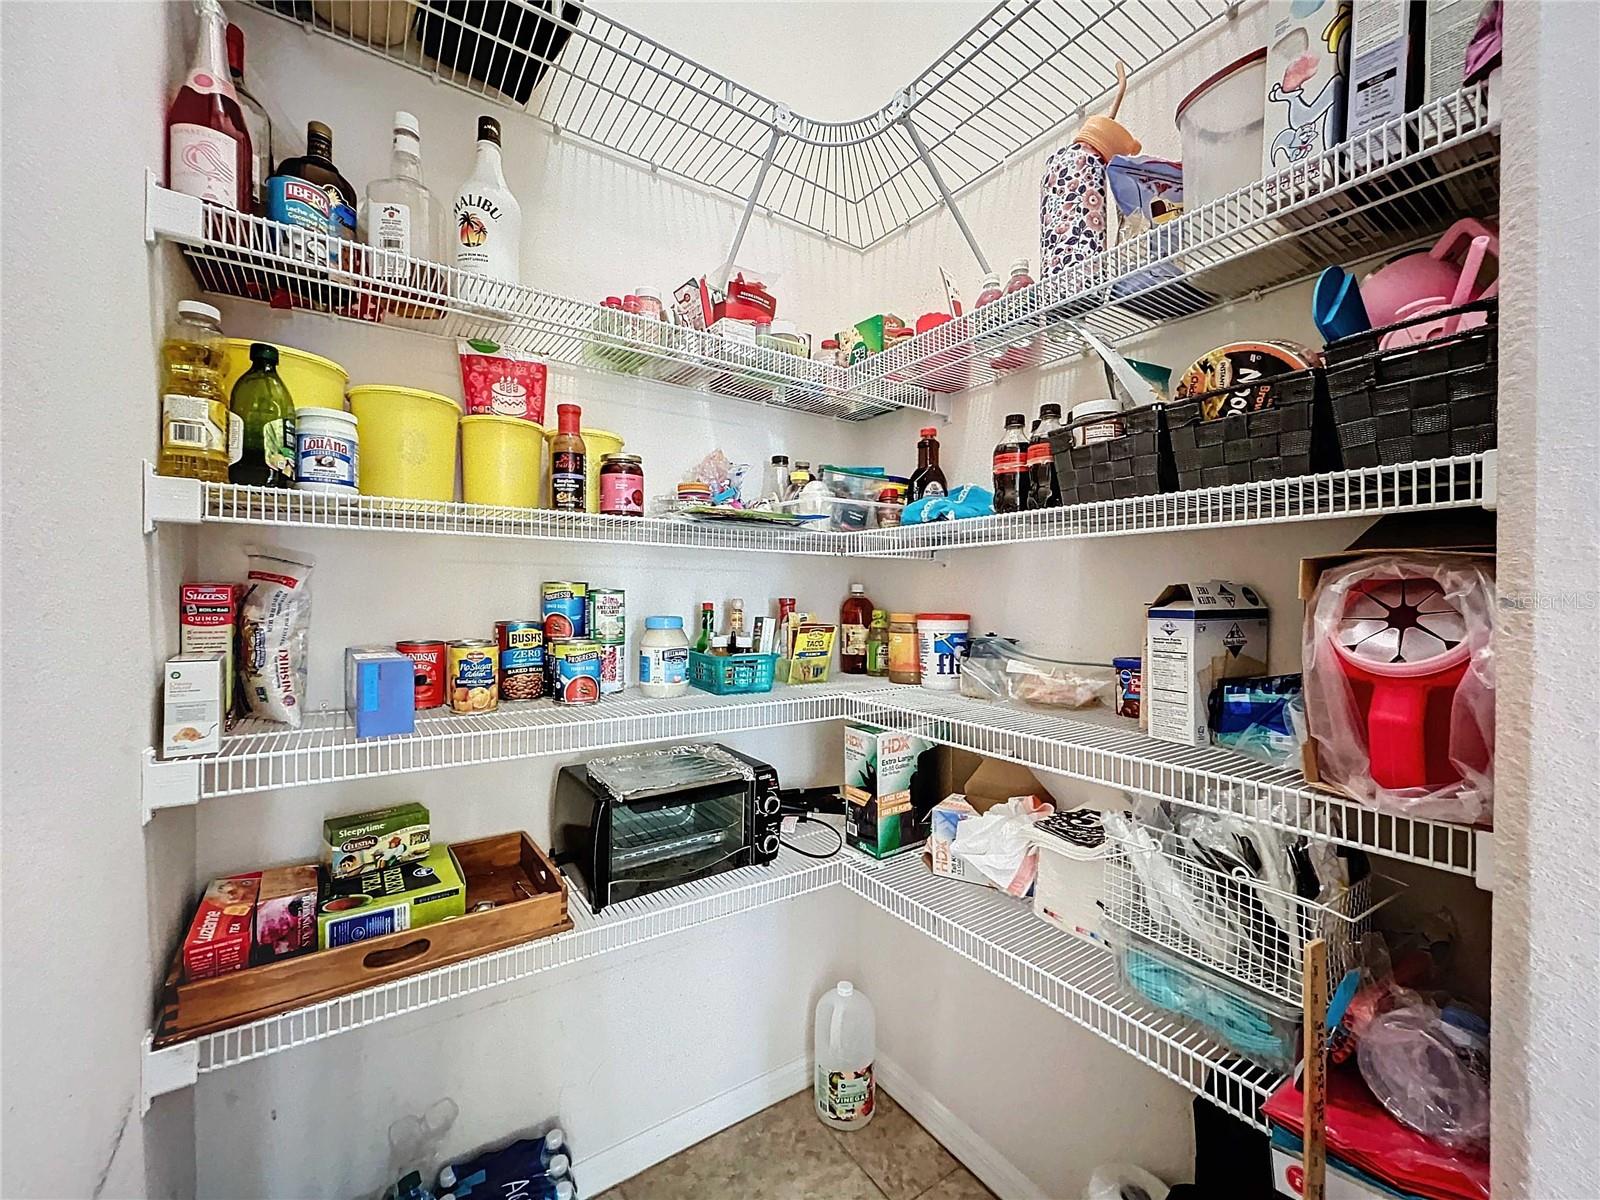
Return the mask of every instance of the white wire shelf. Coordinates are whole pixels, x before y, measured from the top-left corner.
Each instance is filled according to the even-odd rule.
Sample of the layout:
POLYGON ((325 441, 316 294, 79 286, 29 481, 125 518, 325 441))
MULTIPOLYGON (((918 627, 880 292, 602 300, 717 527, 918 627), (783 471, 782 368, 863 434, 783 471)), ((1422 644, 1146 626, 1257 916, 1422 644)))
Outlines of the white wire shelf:
MULTIPOLYGON (((569 908, 575 927, 569 931, 156 1050, 147 1036, 144 1055, 144 1099, 192 1085, 198 1077, 611 952, 618 951, 840 884, 1091 1030, 1166 1075, 1261 1127, 1260 1104, 1282 1079, 1273 1072, 1230 1056, 1222 1047, 1129 995, 1120 986, 1110 953, 1057 930, 1035 917, 1025 903, 966 883, 932 877, 913 854, 879 865, 848 852, 823 860, 806 858, 785 846, 772 866, 744 868, 610 907, 596 917, 576 894, 569 908)), ((805 849, 822 853, 832 847, 832 834, 812 830, 797 837, 805 849)))
POLYGON ((1470 826, 1399 817, 1307 786, 1300 771, 1273 766, 1215 745, 1186 747, 1143 736, 1132 722, 1097 709, 1061 717, 1045 710, 978 700, 916 687, 905 686, 858 695, 851 700, 854 717, 962 749, 1204 811, 1230 813, 1315 838, 1459 874, 1474 875, 1478 842, 1470 826))
POLYGON ((256 718, 243 720, 224 737, 219 754, 160 762, 148 751, 142 774, 146 817, 157 808, 191 805, 207 799, 260 791, 692 738, 714 737, 744 731, 833 720, 848 714, 847 698, 879 682, 860 677, 800 686, 777 685, 769 693, 723 696, 697 691, 669 700, 644 699, 635 687, 591 705, 561 705, 548 700, 504 702, 493 712, 461 716, 446 709, 418 714, 413 734, 358 739, 344 711, 307 712, 299 730, 256 718))
POLYGON ((931 558, 935 552, 1010 544, 1353 517, 1476 506, 1493 507, 1497 500, 1494 450, 1472 456, 1086 504, 955 521, 847 532, 701 522, 675 517, 620 517, 430 501, 415 501, 214 484, 159 476, 146 463, 143 480, 145 525, 209 523, 436 534, 871 558, 931 558))
POLYGON ((391 0, 329 6, 338 24, 310 16, 306 6, 256 0, 270 12, 305 20, 307 28, 504 107, 526 112, 556 133, 761 208, 772 215, 859 249, 868 247, 939 206, 943 187, 960 192, 1057 127, 1073 121, 1115 82, 1110 65, 1119 57, 1136 73, 1233 9, 1225 0, 1118 0, 1090 5, 1067 0, 1002 0, 954 46, 874 112, 840 122, 811 120, 603 15, 587 0, 508 0, 504 5, 476 6, 391 0), (502 10, 497 28, 467 23, 472 8, 502 10))
POLYGON ((225 736, 219 754, 164 762, 146 750, 141 803, 147 820, 154 811, 224 796, 358 779, 843 719, 864 720, 986 755, 1206 811, 1234 813, 1294 832, 1457 873, 1474 874, 1476 843, 1471 827, 1397 817, 1308 787, 1299 773, 1213 746, 1183 747, 1145 737, 1128 721, 1108 714, 1064 716, 857 676, 812 685, 775 687, 771 693, 722 697, 696 691, 672 700, 643 700, 635 689, 588 706, 561 706, 546 700, 502 704, 496 712, 478 715, 420 714, 414 734, 358 740, 343 711, 310 712, 299 730, 252 718, 225 736))
POLYGON ((938 406, 920 389, 883 384, 862 398, 850 394, 844 368, 786 352, 640 317, 522 285, 488 279, 449 267, 319 235, 288 225, 231 211, 161 187, 151 176, 147 183, 147 236, 179 244, 201 288, 208 292, 365 324, 377 323, 435 337, 485 339, 570 367, 634 378, 841 420, 863 420, 907 407, 931 412, 938 406))
POLYGON ((1283 1080, 1281 1073, 1240 1058, 1184 1021, 1144 1003, 1120 983, 1113 952, 1055 928, 1033 914, 1028 904, 989 888, 932 875, 914 852, 878 864, 852 853, 842 881, 849 890, 1093 1032, 1160 1072, 1261 1129, 1266 1127, 1258 1109, 1283 1080))
POLYGON ((1499 128, 1490 121, 1487 89, 1475 87, 1438 99, 1294 167, 1187 212, 1082 264, 898 344, 851 367, 850 389, 858 395, 903 395, 907 384, 947 393, 995 382, 1019 371, 1068 361, 1086 349, 1078 325, 1113 343, 1175 321, 1314 275, 1330 264, 1347 265, 1420 243, 1463 215, 1498 211, 1499 128))

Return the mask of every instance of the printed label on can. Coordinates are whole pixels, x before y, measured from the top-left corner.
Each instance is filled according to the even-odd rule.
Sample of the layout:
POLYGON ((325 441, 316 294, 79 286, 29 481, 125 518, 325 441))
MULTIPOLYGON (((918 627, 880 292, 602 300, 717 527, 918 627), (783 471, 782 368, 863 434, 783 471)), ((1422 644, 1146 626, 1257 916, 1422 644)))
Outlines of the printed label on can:
POLYGON ((501 698, 508 701, 538 699, 543 695, 545 679, 545 638, 542 623, 530 620, 498 622, 497 626, 499 657, 501 698))
POLYGON ((936 630, 919 628, 920 671, 923 686, 937 688, 957 688, 968 641, 968 630, 948 628, 936 630))
POLYGON ((296 478, 297 483, 319 483, 347 487, 354 491, 357 485, 358 461, 357 441, 353 438, 307 431, 303 427, 296 432, 297 455, 296 478))
POLYGON ((449 671, 452 707, 456 712, 473 713, 493 710, 498 704, 498 676, 495 650, 492 645, 475 645, 469 646, 451 646, 449 650, 449 671))
POLYGON ((588 636, 587 617, 587 585, 583 583, 560 582, 550 583, 543 584, 541 609, 546 643, 565 638, 580 638, 588 636))
POLYGON ((407 655, 413 662, 415 697, 415 709, 421 710, 439 707, 445 703, 445 647, 443 642, 401 642, 395 647, 399 652, 407 655))
POLYGON ((599 647, 601 658, 601 694, 606 695, 619 693, 627 687, 625 645, 620 642, 601 643, 599 647))
POLYGON ((626 637, 625 592, 619 589, 590 589, 587 598, 587 630, 580 636, 587 636, 603 643, 622 642, 626 637))
POLYGON ((568 639, 547 648, 552 680, 552 699, 559 703, 584 704, 597 702, 601 694, 601 649, 596 643, 586 640, 568 639))

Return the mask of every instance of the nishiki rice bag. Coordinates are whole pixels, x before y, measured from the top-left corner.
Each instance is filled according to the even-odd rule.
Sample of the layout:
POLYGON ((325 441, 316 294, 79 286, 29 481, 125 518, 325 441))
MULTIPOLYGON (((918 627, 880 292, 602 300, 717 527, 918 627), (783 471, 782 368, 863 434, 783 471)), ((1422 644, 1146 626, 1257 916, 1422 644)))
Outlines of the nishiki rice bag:
POLYGON ((241 689, 250 715, 300 728, 305 697, 310 609, 309 579, 315 559, 301 552, 270 548, 252 548, 248 553, 247 592, 241 610, 239 668, 241 689))

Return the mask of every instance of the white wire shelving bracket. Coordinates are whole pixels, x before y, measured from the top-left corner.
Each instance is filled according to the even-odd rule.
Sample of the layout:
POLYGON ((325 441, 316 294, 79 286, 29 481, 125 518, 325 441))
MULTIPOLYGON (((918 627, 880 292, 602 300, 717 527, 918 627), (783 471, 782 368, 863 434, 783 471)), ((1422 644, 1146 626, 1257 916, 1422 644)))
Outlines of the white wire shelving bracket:
POLYGON ((1497 211, 1499 142, 1485 87, 1473 87, 1435 100, 1308 160, 1196 208, 1079 264, 871 356, 850 369, 849 388, 860 396, 904 396, 907 385, 945 394, 988 384, 1025 370, 1069 362, 1086 350, 1080 327, 1109 342, 1122 342, 1170 323, 1307 278, 1331 264, 1352 264, 1423 242, 1463 214, 1497 211))
MULTIPOLYGON (((898 110, 915 119, 929 151, 925 161, 904 126, 879 110, 845 122, 812 120, 604 15, 589 0, 507 0, 495 29, 465 19, 474 6, 387 0, 381 3, 329 6, 337 24, 315 16, 305 28, 538 120, 554 133, 752 206, 850 247, 866 249, 943 204, 935 172, 957 194, 999 169, 1050 131, 1082 114, 1114 85, 1113 64, 1119 57, 1136 75, 1228 13, 1224 0, 1122 0, 1089 4, 1066 0, 1002 0, 950 49, 896 94, 898 110)), ((258 0, 266 11, 294 20, 286 5, 258 0)))
POLYGON ((146 462, 143 481, 144 528, 149 533, 162 524, 232 524, 489 537, 866 558, 931 559, 938 552, 1011 544, 1354 517, 1489 505, 1495 492, 1494 450, 1479 455, 1077 505, 956 521, 849 532, 800 530, 694 521, 675 516, 625 517, 365 496, 345 497, 286 489, 257 488, 160 477, 146 462))
POLYGON ((1106 714, 1067 716, 857 677, 726 698, 696 691, 675 700, 642 700, 633 690, 593 706, 558 706, 546 700, 505 704, 496 712, 482 715, 428 714, 419 716, 415 734, 357 740, 347 714, 335 710, 307 714, 299 730, 251 718, 224 737, 221 753, 166 762, 146 757, 141 805, 147 821, 153 810, 234 795, 366 778, 844 719, 863 720, 994 757, 1206 811, 1233 813, 1323 840, 1460 874, 1474 875, 1476 844, 1471 827, 1399 817, 1307 786, 1299 772, 1266 764, 1223 748, 1179 746, 1145 737, 1121 719, 1106 714))
POLYGON ((869 397, 852 396, 844 368, 787 352, 637 316, 530 287, 462 272, 455 268, 398 255, 215 206, 165 188, 147 176, 147 238, 179 244, 201 288, 208 292, 368 325, 377 324, 441 338, 486 339, 567 367, 658 383, 845 421, 861 421, 906 407, 932 413, 940 406, 922 389, 876 386, 869 397))
MULTIPOLYGON (((785 847, 771 867, 749 867, 617 905, 596 917, 576 891, 570 905, 573 930, 225 1030, 157 1048, 149 1034, 144 1038, 143 1101, 146 1109, 155 1096, 193 1085, 200 1076, 602 955, 839 885, 912 926, 1123 1049, 1156 1070, 1263 1129, 1259 1106, 1283 1077, 1240 1059, 1180 1021, 1138 1001, 1121 990, 1111 952, 1050 927, 1033 915, 1025 903, 963 882, 931 877, 915 854, 878 865, 848 851, 828 860, 809 859, 785 847)), ((831 834, 807 832, 805 848, 817 853, 831 847, 831 834)))

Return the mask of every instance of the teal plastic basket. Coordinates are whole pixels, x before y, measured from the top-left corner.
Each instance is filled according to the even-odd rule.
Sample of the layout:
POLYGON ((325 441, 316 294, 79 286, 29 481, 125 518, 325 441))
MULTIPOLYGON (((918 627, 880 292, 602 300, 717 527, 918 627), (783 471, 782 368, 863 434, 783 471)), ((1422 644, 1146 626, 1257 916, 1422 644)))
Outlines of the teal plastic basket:
POLYGON ((718 695, 758 693, 771 691, 774 685, 775 671, 778 655, 740 654, 721 656, 691 651, 689 658, 689 681, 693 687, 718 695))

